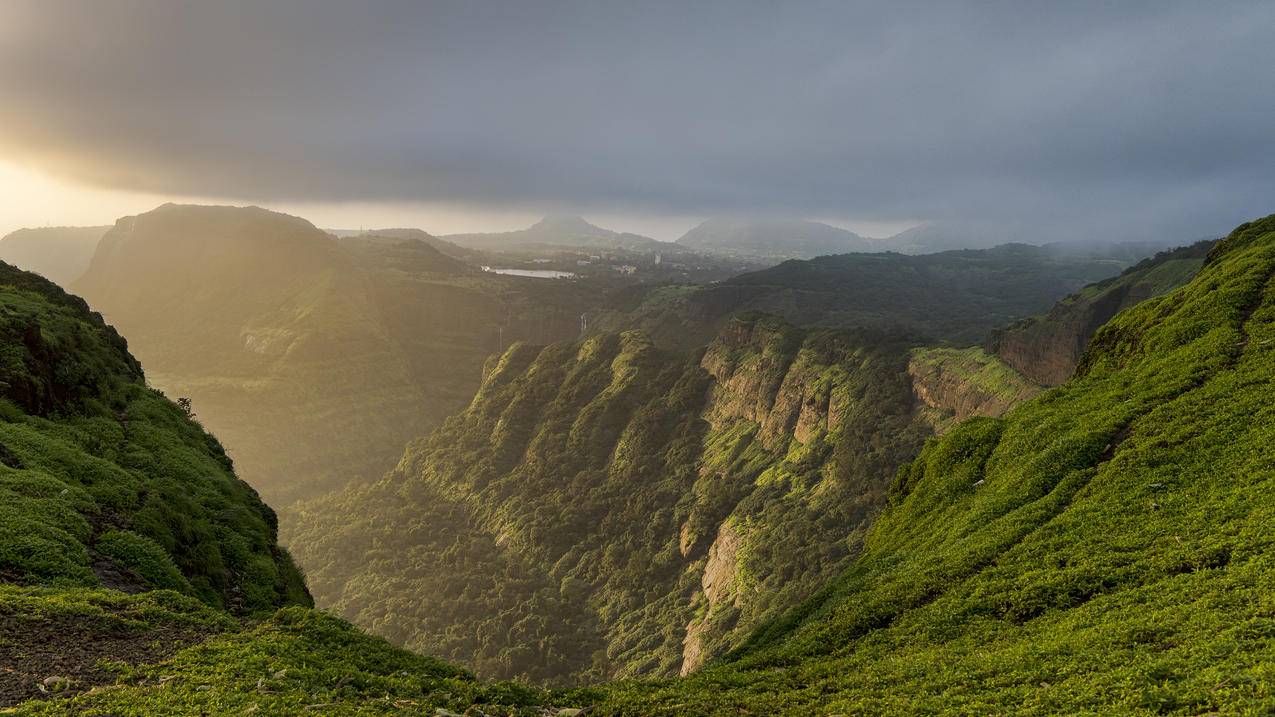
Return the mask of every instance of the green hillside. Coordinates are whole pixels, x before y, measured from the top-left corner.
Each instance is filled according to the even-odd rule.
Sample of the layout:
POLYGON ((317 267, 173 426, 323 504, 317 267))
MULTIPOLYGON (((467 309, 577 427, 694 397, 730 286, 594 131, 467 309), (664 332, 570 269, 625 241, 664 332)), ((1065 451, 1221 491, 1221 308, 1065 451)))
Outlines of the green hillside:
POLYGON ((992 332, 984 343, 988 351, 995 354, 1019 372, 1042 385, 1056 386, 1070 378, 1092 336, 1107 322, 1119 312, 1149 298, 1165 293, 1186 284, 1199 269, 1215 242, 1201 241, 1192 245, 1160 252, 1131 266, 1119 275, 1090 285, 1058 302, 1046 313, 1025 318, 992 332))
MULTIPOLYGON (((13 272, 1 292, 12 350, 5 364, 7 490, 22 497, 24 531, 5 533, 6 555, 20 558, 3 572, 0 651, 26 650, 16 664, 30 666, 33 640, 12 639, 11 624, 46 632, 69 621, 85 634, 165 636, 126 646, 137 667, 115 657, 92 663, 106 675, 79 678, 116 684, 82 693, 80 681, 40 680, 42 699, 20 705, 22 714, 462 714, 587 715, 895 714, 1268 714, 1275 709, 1275 617, 1271 604, 1275 455, 1275 216, 1242 226, 1215 248, 1190 284, 1121 313, 1094 337, 1073 379, 996 418, 972 418, 927 444, 889 483, 885 507, 839 574, 688 676, 661 680, 625 680, 572 691, 544 691, 477 681, 463 671, 397 649, 299 605, 243 623, 227 619, 225 592, 199 590, 211 574, 135 519, 141 510, 115 507, 133 522, 117 527, 157 543, 153 550, 115 551, 87 518, 99 513, 122 478, 97 482, 16 438, 12 426, 29 427, 73 456, 89 425, 108 430, 116 394, 147 402, 154 412, 126 412, 130 432, 221 466, 214 443, 176 408, 146 388, 118 338, 77 302, 29 275, 13 272), (22 540, 63 526, 87 557, 63 563, 33 561, 22 540), (131 595, 104 588, 131 572, 137 589, 184 578, 191 598, 169 590, 131 595), (43 342, 74 358, 47 372, 39 342, 11 338, 27 335, 34 316, 43 342), (39 471, 66 487, 42 492, 13 477, 39 471), (103 554, 117 567, 92 569, 103 554), (75 534, 76 514, 90 527, 75 534)), ((857 382, 815 358, 857 356, 863 367, 874 362, 843 335, 801 331, 765 320, 741 321, 733 336, 763 339, 709 347, 697 367, 749 367, 737 385, 698 392, 686 382, 696 365, 669 368, 666 355, 637 333, 509 353, 489 365, 483 390, 467 413, 446 424, 454 446, 419 444, 396 476, 369 488, 393 500, 422 499, 450 469, 446 460, 482 446, 483 460, 454 478, 488 498, 512 487, 511 474, 556 497, 537 505, 508 504, 475 523, 484 530, 506 519, 496 544, 530 544, 529 536, 587 538, 608 518, 591 514, 594 487, 637 476, 635 440, 688 434, 662 410, 698 394, 721 410, 701 414, 729 422, 758 407, 744 388, 770 385, 806 365, 812 377, 840 376, 828 398, 857 382), (547 459, 595 478, 546 491, 551 473, 525 461, 528 446, 547 459), (528 434, 517 415, 541 412, 550 431, 528 434), (459 428, 482 421, 494 432, 466 438, 459 428), (426 463, 441 467, 431 475, 412 470, 426 463), (585 411, 567 410, 586 394, 585 411), (553 502, 563 513, 537 513, 553 502)), ((245 511, 221 510, 207 520, 238 519, 220 533, 226 545, 269 526, 268 512, 247 493, 245 511)), ((305 601, 279 553, 266 546, 281 579, 256 607, 305 601)), ((650 485, 655 496, 678 475, 665 469, 689 445, 672 439, 650 485)), ((409 576, 383 589, 406 603, 426 603, 446 585, 416 594, 409 576)), ((453 515, 451 564, 464 571, 465 514, 453 515)), ((132 475, 162 492, 164 464, 158 457, 132 475)), ((200 516, 199 490, 167 498, 175 510, 200 516)), ((641 497, 630 509, 659 527, 658 503, 641 497)), ((758 426, 743 459, 762 441, 770 411, 747 419, 758 426)), ((783 485, 801 485, 801 471, 770 467, 783 485)), ((108 453, 119 461, 148 452, 138 449, 108 453)), ((11 672, 0 695, 15 703, 11 672)), ((225 495, 238 495, 224 465, 225 495)), ((583 592, 570 581, 560 596, 583 592)))
POLYGON ((747 315, 730 321, 706 348, 686 354, 662 350, 640 331, 597 336, 583 343, 516 347, 488 363, 482 387, 468 409, 412 448, 385 481, 302 504, 285 530, 321 605, 399 644, 471 666, 482 675, 562 682, 685 672, 741 643, 754 628, 808 595, 851 561, 897 467, 955 415, 999 415, 1030 389, 990 371, 961 373, 966 363, 933 360, 922 373, 905 337, 868 331, 804 330, 770 317, 747 315))
POLYGON ((626 684, 609 688, 600 714, 822 714, 937 713, 1269 714, 1275 708, 1272 616, 1272 483, 1275 479, 1275 282, 1275 216, 1242 226, 1218 246, 1190 285, 1124 312, 1097 334, 1074 380, 1018 408, 1003 420, 975 419, 928 445, 891 486, 891 504, 869 533, 862 558, 816 596, 759 632, 728 661, 686 679, 658 684, 626 684))
POLYGON ((972 345, 981 342, 989 331, 1026 316, 1047 310, 1054 302, 1087 284, 1117 274, 1126 263, 1101 256, 1077 255, 1021 244, 1009 244, 990 249, 953 251, 917 256, 888 253, 860 253, 823 256, 807 261, 790 260, 769 269, 742 274, 728 280, 704 286, 666 286, 653 288, 628 305, 618 304, 591 318, 590 326, 597 332, 636 328, 649 332, 661 345, 689 347, 700 345, 732 316, 753 310, 776 315, 796 325, 841 328, 863 327, 892 330, 900 328, 930 342, 972 345))
MULTIPOLYGON (((82 301, 37 276, 0 263, 0 537, 0 655, 7 670, 0 673, 0 701, 29 695, 37 689, 25 651, 71 644, 90 656, 129 629, 130 619, 155 617, 170 637, 187 639, 210 626, 228 622, 229 615, 311 603, 301 576, 275 540, 276 518, 254 491, 236 477, 220 444, 172 403, 145 385, 139 364, 128 354, 124 340, 82 301), (136 600, 101 588, 128 593, 149 590, 173 591, 136 600)), ((94 663, 82 661, 54 669, 86 671, 80 679, 95 679, 94 663)), ((80 655, 67 654, 60 662, 74 663, 80 655)))

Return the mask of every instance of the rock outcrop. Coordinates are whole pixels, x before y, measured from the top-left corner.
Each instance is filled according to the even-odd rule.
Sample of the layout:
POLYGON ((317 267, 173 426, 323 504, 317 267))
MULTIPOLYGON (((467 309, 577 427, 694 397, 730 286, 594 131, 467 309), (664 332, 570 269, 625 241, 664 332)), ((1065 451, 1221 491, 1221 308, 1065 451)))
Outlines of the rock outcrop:
POLYGON ((1122 310, 1182 285, 1192 278, 1215 242, 1203 241, 1190 246, 1161 253, 1132 267, 1119 276, 1089 286, 1061 300, 1045 314, 1028 318, 991 333, 985 347, 1020 373, 1043 386, 1058 386, 1071 377, 1087 345, 1096 331, 1122 310))

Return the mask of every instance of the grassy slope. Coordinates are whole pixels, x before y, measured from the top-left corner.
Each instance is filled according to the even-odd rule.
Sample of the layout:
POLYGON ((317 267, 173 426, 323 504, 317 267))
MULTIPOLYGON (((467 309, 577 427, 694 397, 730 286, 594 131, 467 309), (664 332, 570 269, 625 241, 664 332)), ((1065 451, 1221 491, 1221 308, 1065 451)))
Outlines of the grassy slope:
POLYGON ((893 503, 873 527, 863 558, 816 597, 758 634, 736 659, 680 682, 611 686, 602 714, 1045 713, 1194 714, 1208 712, 1266 714, 1275 709, 1275 607, 1268 589, 1275 575, 1270 527, 1275 514, 1275 391, 1270 380, 1275 373, 1275 217, 1237 228, 1190 285, 1121 314, 1096 336, 1077 379, 1024 405, 1002 420, 976 419, 929 445, 897 481, 893 503))

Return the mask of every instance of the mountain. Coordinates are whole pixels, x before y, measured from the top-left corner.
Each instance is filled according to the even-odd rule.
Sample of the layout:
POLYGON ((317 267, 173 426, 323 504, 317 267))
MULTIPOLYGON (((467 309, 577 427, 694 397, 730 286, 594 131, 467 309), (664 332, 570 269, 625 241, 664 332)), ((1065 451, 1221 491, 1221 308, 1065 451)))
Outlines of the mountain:
POLYGON ((444 255, 472 265, 474 259, 483 256, 480 252, 457 245, 416 228, 386 228, 369 230, 326 230, 341 242, 353 246, 370 240, 374 243, 396 240, 426 244, 444 255))
POLYGON ((730 316, 753 310, 771 313, 803 326, 899 328, 929 342, 979 343, 989 331, 1022 317, 1044 311, 1058 299, 1091 282, 1117 273, 1127 265, 1112 259, 1065 255, 1028 245, 1007 245, 991 249, 946 252, 920 256, 885 253, 825 256, 806 261, 791 260, 774 267, 705 286, 670 285, 651 288, 626 305, 614 305, 590 316, 590 326, 601 332, 633 327, 647 331, 661 344, 683 347, 705 342, 730 316))
POLYGON ((505 232, 444 235, 441 239, 468 248, 490 250, 512 249, 531 246, 584 247, 640 250, 654 252, 677 249, 668 243, 631 233, 619 233, 596 226, 577 216, 560 216, 550 215, 526 229, 505 232))
POLYGON ((678 244, 695 251, 733 256, 744 256, 786 259, 792 258, 807 259, 824 255, 871 251, 873 247, 869 241, 852 232, 825 224, 801 220, 711 218, 692 228, 677 240, 678 244))
POLYGON ((171 395, 193 398, 194 410, 229 446, 243 477, 279 505, 362 479, 374 480, 395 464, 408 440, 424 433, 469 401, 480 379, 482 360, 504 342, 566 338, 579 332, 576 286, 527 287, 484 274, 414 239, 364 237, 338 240, 302 219, 255 208, 166 205, 145 214, 122 219, 103 238, 90 268, 75 287, 127 335, 155 384, 171 395))
POLYGON ((1161 252, 1127 269, 1120 275, 1088 286, 1058 303, 1045 314, 1029 317, 992 333, 986 341, 986 348, 1022 374, 1043 385, 1056 386, 1070 378, 1093 334, 1119 312, 1152 297, 1165 293, 1188 282, 1200 267, 1215 241, 1202 241, 1186 247, 1161 252))
POLYGON ((594 337, 582 343, 536 347, 520 345, 489 361, 480 390, 467 410, 415 445, 384 481, 301 504, 286 536, 305 568, 320 604, 400 645, 468 664, 485 676, 565 681, 686 672, 743 641, 753 628, 804 597, 845 566, 859 548, 859 532, 880 505, 896 468, 954 415, 998 415, 1033 390, 990 356, 983 363, 1002 366, 999 375, 925 352, 915 357, 902 337, 874 333, 799 329, 767 316, 733 319, 707 348, 685 354, 663 351, 638 331, 594 337))
POLYGON ((915 255, 965 249, 984 249, 1008 243, 1038 244, 1037 233, 1030 228, 1017 228, 999 224, 936 222, 925 222, 886 238, 874 240, 873 245, 879 251, 891 251, 915 255))
POLYGON ((20 229, 0 239, 0 260, 6 261, 20 268, 40 274, 62 286, 69 286, 86 271, 98 242, 110 227, 57 227, 20 229))
POLYGON ((338 244, 361 259, 371 268, 390 269, 419 274, 434 274, 459 275, 480 271, 477 267, 462 260, 465 253, 460 247, 435 239, 421 230, 390 230, 377 230, 357 235, 338 238, 338 244))

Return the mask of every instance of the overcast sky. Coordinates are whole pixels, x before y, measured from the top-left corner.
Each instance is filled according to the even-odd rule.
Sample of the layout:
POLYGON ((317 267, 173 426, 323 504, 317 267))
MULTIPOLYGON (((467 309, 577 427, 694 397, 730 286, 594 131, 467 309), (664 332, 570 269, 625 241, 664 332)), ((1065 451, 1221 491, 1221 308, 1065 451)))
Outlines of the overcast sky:
POLYGON ((575 211, 671 238, 695 219, 718 214, 759 213, 828 219, 875 234, 923 220, 1025 223, 1057 237, 1133 238, 1168 233, 1185 239, 1224 231, 1243 220, 1275 211, 1275 2, 800 2, 261 2, 158 2, 7 0, 0 4, 0 178, 11 205, 0 209, 0 230, 30 215, 20 199, 40 184, 42 222, 59 223, 58 206, 73 218, 172 197, 305 209, 322 224, 417 223, 430 230, 504 228, 545 211, 575 211))

